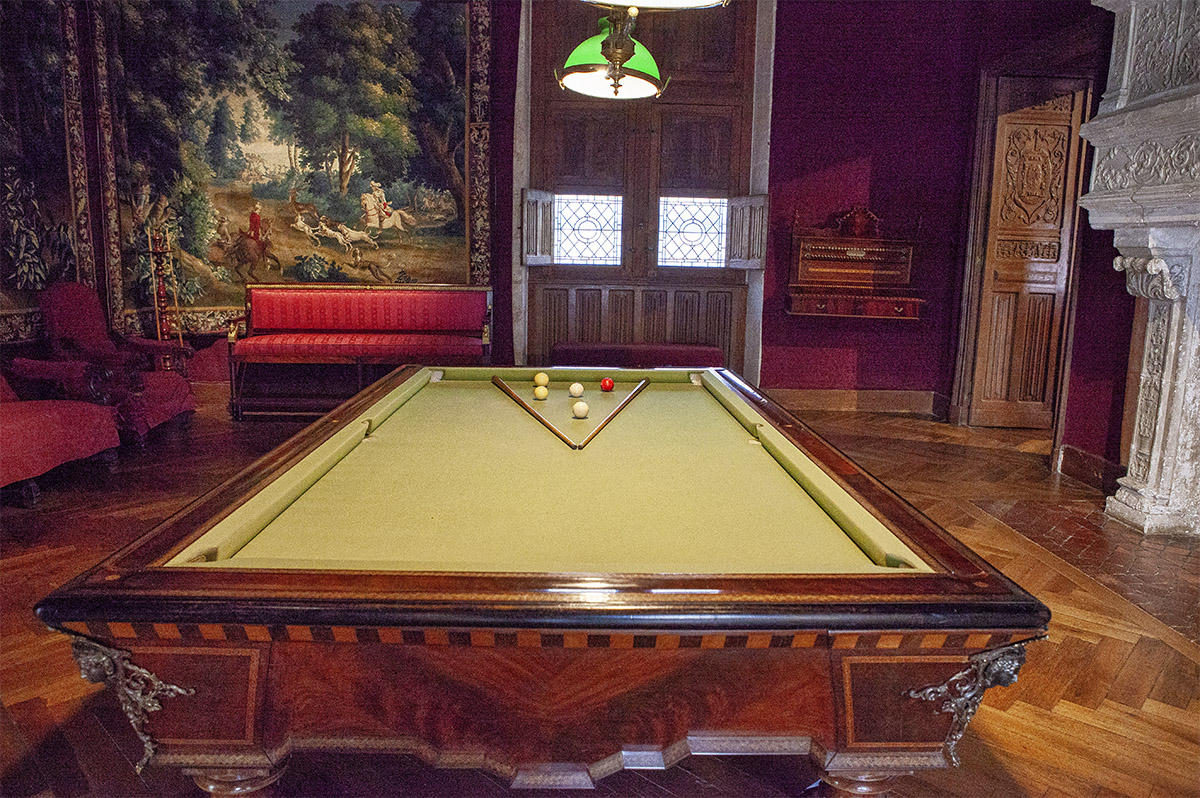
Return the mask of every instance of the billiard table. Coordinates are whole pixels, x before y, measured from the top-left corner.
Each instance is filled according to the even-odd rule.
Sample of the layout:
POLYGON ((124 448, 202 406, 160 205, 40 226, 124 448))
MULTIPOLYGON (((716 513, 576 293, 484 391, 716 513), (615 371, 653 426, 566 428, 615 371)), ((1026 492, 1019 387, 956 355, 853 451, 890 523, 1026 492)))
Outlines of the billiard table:
POLYGON ((183 767, 203 789, 220 794, 256 790, 278 778, 292 750, 408 751, 438 766, 485 768, 521 787, 587 787, 621 768, 664 768, 690 754, 785 754, 809 756, 830 785, 862 794, 883 792, 897 774, 956 763, 955 747, 988 687, 1014 682, 1027 643, 1045 633, 1049 610, 752 386, 724 369, 549 369, 549 398, 533 398, 533 369, 403 366, 38 604, 39 618, 70 636, 83 676, 114 689, 151 762, 183 767), (568 384, 582 384, 588 417, 574 419, 568 384), (602 375, 615 379, 613 391, 599 390, 602 375))

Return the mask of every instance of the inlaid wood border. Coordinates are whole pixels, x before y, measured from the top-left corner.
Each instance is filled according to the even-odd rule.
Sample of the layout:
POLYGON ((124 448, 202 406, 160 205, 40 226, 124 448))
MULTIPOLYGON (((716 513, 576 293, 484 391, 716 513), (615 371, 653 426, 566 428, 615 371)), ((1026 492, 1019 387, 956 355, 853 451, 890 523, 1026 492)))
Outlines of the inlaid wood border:
POLYGON ((1028 638, 1028 632, 871 632, 844 634, 815 631, 711 632, 696 633, 658 632, 634 633, 623 631, 416 627, 214 623, 167 623, 128 621, 72 621, 60 625, 64 630, 107 641, 145 640, 149 641, 261 643, 276 642, 302 642, 484 648, 719 649, 758 649, 777 648, 830 649, 844 652, 881 651, 904 652, 951 650, 962 651, 983 651, 1028 638))

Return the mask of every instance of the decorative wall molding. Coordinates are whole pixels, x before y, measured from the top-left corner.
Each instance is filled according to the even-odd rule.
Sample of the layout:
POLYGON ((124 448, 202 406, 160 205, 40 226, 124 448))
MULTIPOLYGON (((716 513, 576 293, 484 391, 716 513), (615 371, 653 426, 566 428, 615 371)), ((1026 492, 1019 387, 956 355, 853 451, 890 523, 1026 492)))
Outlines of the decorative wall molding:
POLYGON ((39 309, 22 309, 20 310, 0 312, 0 342, 8 343, 29 341, 41 338, 44 333, 44 319, 39 309))
POLYGON ((1130 99, 1135 100, 1171 88, 1174 70, 1175 38, 1173 34, 1178 25, 1180 11, 1178 1, 1159 3, 1161 4, 1139 6, 1134 13, 1134 47, 1131 68, 1130 99))
POLYGON ((1092 190, 1117 190, 1152 185, 1166 185, 1190 182, 1200 182, 1200 134, 1181 135, 1172 143, 1149 141, 1098 149, 1093 170, 1092 190))
MULTIPOLYGON (((182 309, 173 319, 183 335, 211 334, 213 330, 225 330, 233 320, 243 316, 245 309, 228 307, 194 307, 182 309)), ((138 335, 153 335, 155 330, 154 307, 143 308, 124 310, 117 326, 131 334, 138 335)))
POLYGON ((113 118, 109 91, 107 34, 103 12, 99 4, 92 4, 90 9, 97 104, 97 118, 101 195, 103 199, 103 227, 104 235, 102 265, 106 279, 108 314, 111 323, 118 332, 124 332, 119 323, 124 317, 124 275, 122 260, 113 118))
POLYGON ((1173 301, 1179 299, 1186 295, 1187 264, 1183 262, 1169 264, 1159 257, 1117 256, 1114 260, 1114 269, 1119 272, 1125 272, 1128 292, 1132 295, 1151 299, 1173 301))
POLYGON ((490 161, 490 114, 491 8, 488 0, 472 0, 468 4, 469 26, 469 45, 468 88, 469 104, 467 145, 468 161, 468 193, 469 201, 468 253, 471 284, 486 285, 491 283, 491 233, 490 218, 491 196, 490 161))
POLYGON ((69 191, 71 204, 71 225, 74 239, 79 281, 95 287, 97 275, 91 224, 91 211, 88 194, 88 179, 82 99, 82 78, 80 61, 77 10, 75 0, 61 0, 60 8, 63 48, 63 81, 64 115, 69 191))

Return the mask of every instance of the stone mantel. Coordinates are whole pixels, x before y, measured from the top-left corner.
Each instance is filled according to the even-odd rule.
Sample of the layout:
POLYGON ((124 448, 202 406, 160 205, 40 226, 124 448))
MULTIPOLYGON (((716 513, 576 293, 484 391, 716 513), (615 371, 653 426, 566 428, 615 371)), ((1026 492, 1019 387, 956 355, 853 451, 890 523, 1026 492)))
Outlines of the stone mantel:
POLYGON ((1092 0, 1116 14, 1109 80, 1097 117, 1083 127, 1082 134, 1095 148, 1090 190, 1081 200, 1093 228, 1114 229, 1114 242, 1119 252, 1113 267, 1125 274, 1128 291, 1147 305, 1136 415, 1129 453, 1129 467, 1106 511, 1148 533, 1200 534, 1200 0, 1092 0))

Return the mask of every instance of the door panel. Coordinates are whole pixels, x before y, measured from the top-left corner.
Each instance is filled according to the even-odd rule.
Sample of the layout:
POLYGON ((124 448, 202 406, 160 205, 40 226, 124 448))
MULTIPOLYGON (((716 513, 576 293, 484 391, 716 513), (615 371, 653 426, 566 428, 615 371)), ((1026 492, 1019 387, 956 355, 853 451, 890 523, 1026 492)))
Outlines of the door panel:
POLYGON ((531 295, 531 315, 536 321, 535 338, 530 341, 530 363, 536 365, 546 364, 553 344, 559 341, 624 341, 698 343, 716 346, 722 349, 727 364, 736 370, 741 366, 744 344, 746 287, 738 285, 696 289, 692 287, 664 288, 644 286, 614 288, 603 285, 538 285, 531 295))
POLYGON ((971 425, 1049 428, 1053 423, 1064 312, 1071 260, 1082 145, 1079 132, 1088 96, 1086 80, 1059 78, 1000 78, 992 118, 996 119, 981 290, 978 333, 975 340, 975 366, 968 421, 971 425))

